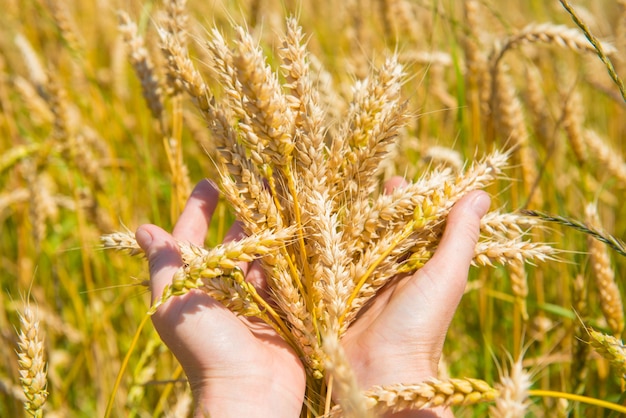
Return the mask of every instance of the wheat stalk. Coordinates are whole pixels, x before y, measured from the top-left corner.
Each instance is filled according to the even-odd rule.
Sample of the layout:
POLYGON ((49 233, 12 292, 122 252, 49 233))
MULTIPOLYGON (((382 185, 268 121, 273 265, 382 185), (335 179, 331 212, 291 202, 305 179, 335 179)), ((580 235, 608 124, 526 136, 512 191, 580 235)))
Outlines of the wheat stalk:
POLYGON ((626 244, 617 238, 613 236, 575 219, 556 215, 550 215, 542 212, 531 210, 522 210, 521 213, 533 217, 537 217, 546 222, 551 222, 566 226, 574 229, 589 235, 595 239, 607 245, 621 255, 626 256, 626 244))

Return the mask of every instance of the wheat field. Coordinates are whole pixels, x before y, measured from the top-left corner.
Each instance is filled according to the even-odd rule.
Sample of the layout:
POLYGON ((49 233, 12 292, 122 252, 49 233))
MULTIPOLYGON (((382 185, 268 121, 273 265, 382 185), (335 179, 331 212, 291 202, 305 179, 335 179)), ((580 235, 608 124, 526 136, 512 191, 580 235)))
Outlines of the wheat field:
POLYGON ((363 416, 396 408, 450 405, 460 417, 606 417, 626 413, 626 348, 623 344, 626 259, 626 209, 626 99, 622 77, 626 77, 626 1, 528 2, 406 0, 292 1, 101 0, 89 2, 46 0, 4 0, 0 17, 0 207, 1 315, 0 416, 75 416, 182 417, 192 415, 192 396, 182 369, 151 326, 149 314, 168 299, 195 290, 206 292, 240 315, 264 318, 296 349, 307 369, 307 401, 300 416, 363 416), (359 389, 352 385, 336 343, 369 300, 395 275, 416 271, 433 255, 451 207, 467 192, 484 189, 492 196, 491 211, 483 218, 469 283, 446 339, 438 380, 359 389), (133 235, 140 224, 153 223, 171 231, 195 183, 205 178, 216 181, 222 193, 204 249, 180 243, 185 265, 154 307, 149 306, 147 265, 133 235), (258 258, 271 279, 275 299, 270 307, 240 276, 234 263, 258 258), (362 404, 326 403, 329 375, 338 389, 354 393, 362 404), (219 245, 233 219, 241 219, 249 238, 231 245, 219 245), (405 177, 410 185, 387 196, 381 184, 396 174, 405 177))

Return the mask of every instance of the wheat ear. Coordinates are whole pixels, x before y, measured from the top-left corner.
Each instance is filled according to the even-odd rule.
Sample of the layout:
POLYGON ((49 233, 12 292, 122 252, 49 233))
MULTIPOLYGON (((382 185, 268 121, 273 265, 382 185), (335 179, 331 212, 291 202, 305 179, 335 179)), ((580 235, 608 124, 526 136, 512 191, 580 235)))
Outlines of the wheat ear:
MULTIPOLYGON (((379 416, 389 412, 426 409, 437 407, 472 405, 483 402, 490 402, 498 397, 498 391, 482 380, 470 378, 453 378, 445 380, 434 379, 416 384, 396 384, 372 387, 363 394, 366 406, 379 416)), ((335 409, 335 413, 340 412, 335 409)))
POLYGON ((621 340, 616 337, 599 332, 590 328, 587 329, 587 330, 591 339, 589 343, 597 353, 610 362, 616 370, 617 374, 622 378, 626 378, 626 347, 621 340))
POLYGON ((46 401, 48 395, 47 388, 47 369, 44 357, 44 338, 40 328, 40 324, 36 313, 27 305, 23 313, 19 315, 20 325, 20 329, 18 335, 18 360, 20 379, 26 397, 25 406, 26 412, 33 417, 43 417, 43 407, 46 401))
POLYGON ((500 380, 495 386, 499 393, 495 400, 495 403, 489 409, 489 416, 493 418, 521 418, 525 417, 531 404, 528 392, 532 384, 532 375, 523 369, 521 358, 516 361, 511 361, 510 369, 504 368, 500 368, 500 380))
MULTIPOLYGON (((615 279, 615 273, 611 265, 610 256, 606 247, 600 242, 589 236, 588 239, 588 244, 591 260, 591 265, 600 301, 600 307, 609 326, 615 335, 620 335, 624 328, 624 310, 620 292, 615 279)), ((586 217, 588 225, 594 229, 600 229, 600 220, 598 215, 596 206, 593 204, 588 204, 585 210, 586 217)))

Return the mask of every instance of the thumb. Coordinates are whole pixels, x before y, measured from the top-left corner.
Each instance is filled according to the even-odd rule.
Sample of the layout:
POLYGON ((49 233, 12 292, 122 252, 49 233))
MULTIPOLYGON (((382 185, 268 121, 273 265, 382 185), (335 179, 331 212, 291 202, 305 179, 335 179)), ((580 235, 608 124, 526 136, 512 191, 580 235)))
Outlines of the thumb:
POLYGON ((157 226, 148 224, 140 226, 137 230, 135 234, 137 242, 144 251, 148 259, 150 275, 150 287, 152 295, 152 303, 161 296, 166 285, 171 283, 174 274, 182 264, 182 261, 178 247, 173 237, 168 233, 157 226))
POLYGON ((453 307, 453 313, 464 292, 470 265, 475 253, 475 247, 479 237, 480 229, 480 220, 488 210, 490 205, 490 198, 484 191, 473 191, 458 201, 451 210, 448 216, 445 230, 439 245, 433 257, 418 273, 420 277, 419 285, 423 291, 431 295, 433 301, 453 307))

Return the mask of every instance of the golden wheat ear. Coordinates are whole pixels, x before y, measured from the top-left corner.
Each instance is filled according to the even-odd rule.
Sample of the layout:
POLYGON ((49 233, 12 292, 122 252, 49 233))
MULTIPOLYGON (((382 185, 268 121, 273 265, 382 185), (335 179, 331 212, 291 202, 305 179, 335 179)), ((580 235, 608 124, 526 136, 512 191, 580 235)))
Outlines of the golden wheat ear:
POLYGON ((33 417, 43 417, 43 407, 48 396, 47 385, 47 365, 44 356, 44 348, 45 342, 43 334, 37 314, 28 304, 20 315, 19 313, 20 326, 18 334, 18 360, 20 379, 26 399, 24 405, 26 412, 33 417))

